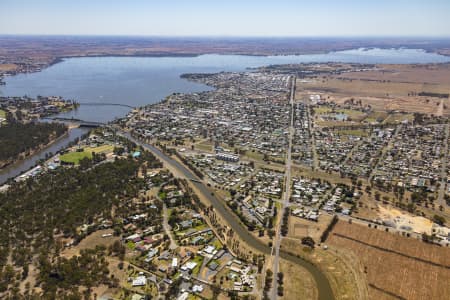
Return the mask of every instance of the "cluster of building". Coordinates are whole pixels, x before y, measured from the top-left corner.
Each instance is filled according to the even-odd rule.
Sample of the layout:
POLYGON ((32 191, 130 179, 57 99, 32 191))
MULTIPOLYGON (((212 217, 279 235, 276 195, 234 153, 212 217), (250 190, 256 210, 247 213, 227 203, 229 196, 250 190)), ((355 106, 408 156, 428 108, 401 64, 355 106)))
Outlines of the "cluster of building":
POLYGON ((292 193, 290 200, 291 212, 292 215, 308 220, 317 222, 322 212, 325 212, 329 214, 340 213, 347 215, 351 214, 353 205, 355 204, 355 199, 359 197, 359 194, 350 190, 348 186, 344 185, 337 185, 318 179, 312 179, 304 177, 293 178, 292 193))
POLYGON ((291 211, 292 215, 314 221, 317 221, 319 217, 319 210, 320 208, 326 200, 326 196, 330 193, 332 187, 330 183, 315 179, 300 177, 302 178, 293 178, 292 193, 290 201, 293 205, 294 208, 291 211))
POLYGON ((325 171, 340 172, 343 165, 352 150, 359 141, 362 140, 363 137, 343 134, 330 129, 323 129, 321 130, 315 130, 314 134, 316 149, 319 161, 319 167, 325 171))
MULTIPOLYGON (((215 146, 221 146, 233 148, 237 147, 243 151, 252 151, 278 159, 284 159, 287 142, 287 134, 289 107, 287 99, 289 90, 289 76, 269 75, 262 73, 220 73, 218 74, 199 74, 187 75, 188 79, 214 86, 215 90, 201 93, 185 94, 173 94, 161 103, 148 106, 131 115, 127 120, 126 124, 142 137, 153 141, 182 143, 187 141, 203 139, 215 146)), ((228 161, 236 161, 237 157, 219 152, 219 158, 228 161)))
MULTIPOLYGON (((182 185, 174 184, 170 181, 161 185, 159 196, 168 207, 168 222, 171 228, 166 234, 174 237, 171 245, 164 243, 155 248, 149 250, 147 254, 141 255, 145 262, 155 265, 151 273, 156 276, 160 290, 164 290, 176 280, 180 280, 180 291, 177 297, 182 300, 196 294, 202 298, 207 291, 217 278, 228 277, 232 278, 229 284, 220 287, 226 291, 230 290, 248 292, 252 292, 256 284, 256 270, 255 266, 241 262, 228 250, 223 245, 221 240, 207 224, 205 220, 187 198, 184 202, 170 200, 187 194, 182 185)), ((139 250, 136 245, 134 252, 139 250)))
POLYGON ((72 109, 76 107, 77 103, 72 100, 66 100, 61 97, 57 96, 37 96, 37 98, 31 98, 26 96, 20 97, 0 97, 0 109, 4 111, 13 113, 17 116, 19 110, 22 120, 29 120, 48 116, 72 109))
POLYGON ((322 206, 322 210, 323 210, 329 213, 337 212, 346 215, 351 215, 352 207, 355 203, 353 199, 359 197, 358 193, 355 193, 346 189, 341 186, 336 186, 333 191, 332 194, 322 206))
POLYGON ((275 202, 280 201, 282 193, 282 187, 284 174, 273 170, 265 169, 260 169, 246 181, 240 185, 235 195, 231 199, 228 204, 248 223, 256 224, 261 227, 271 227, 271 221, 277 215, 275 202))
POLYGON ((349 177, 355 177, 369 178, 372 172, 377 165, 382 155, 382 151, 388 144, 393 135, 395 129, 390 127, 388 128, 377 128, 369 129, 363 128, 355 130, 330 129, 326 130, 315 130, 316 147, 319 158, 319 165, 322 170, 337 172, 349 177))
POLYGON ((350 157, 349 158, 341 171, 348 176, 367 178, 369 178, 372 172, 376 167, 382 156, 383 149, 387 146, 389 141, 392 137, 394 132, 394 128, 374 128, 373 130, 367 131, 367 137, 362 137, 359 143, 354 147, 350 157))
POLYGON ((235 162, 237 161, 224 160, 222 156, 225 155, 232 157, 240 157, 236 155, 227 153, 222 154, 218 157, 219 153, 215 155, 211 154, 202 154, 186 155, 186 158, 197 168, 201 170, 201 172, 207 176, 207 180, 213 184, 228 189, 235 188, 242 183, 242 180, 251 174, 254 170, 250 164, 241 162, 241 163, 235 162))
POLYGON ((398 134, 394 137, 391 148, 386 151, 385 158, 381 161, 373 179, 376 181, 387 182, 393 185, 413 190, 417 188, 423 188, 429 191, 435 191, 437 184, 442 178, 442 167, 444 157, 449 155, 445 151, 445 145, 448 141, 445 140, 445 124, 437 124, 424 126, 416 125, 402 125, 399 129, 398 134))
POLYGON ((301 164, 308 166, 313 166, 312 138, 310 124, 310 115, 309 106, 302 102, 300 103, 296 103, 294 107, 295 111, 294 118, 294 123, 295 133, 293 139, 293 143, 292 156, 295 161, 301 164))

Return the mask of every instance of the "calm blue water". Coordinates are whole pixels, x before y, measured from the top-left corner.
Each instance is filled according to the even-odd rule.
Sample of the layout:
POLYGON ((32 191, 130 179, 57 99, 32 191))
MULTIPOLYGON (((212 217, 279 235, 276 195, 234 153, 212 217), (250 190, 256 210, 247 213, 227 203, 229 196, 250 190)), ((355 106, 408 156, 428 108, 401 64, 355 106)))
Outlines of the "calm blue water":
MULTIPOLYGON (((275 64, 318 62, 393 63, 417 63, 446 62, 450 61, 450 57, 443 56, 414 49, 374 49, 368 50, 358 49, 353 50, 312 55, 284 56, 270 56, 266 57, 231 55, 203 55, 196 57, 105 57, 73 58, 67 59, 38 73, 22 74, 12 77, 6 78, 6 86, 0 86, 0 93, 9 96, 59 95, 69 99, 74 99, 80 102, 124 103, 134 107, 157 102, 173 92, 196 92, 208 90, 207 86, 182 80, 179 76, 184 73, 232 71, 242 71, 247 68, 275 64)), ((130 109, 125 107, 109 106, 82 106, 76 111, 62 115, 90 121, 108 121, 126 114, 130 109)))

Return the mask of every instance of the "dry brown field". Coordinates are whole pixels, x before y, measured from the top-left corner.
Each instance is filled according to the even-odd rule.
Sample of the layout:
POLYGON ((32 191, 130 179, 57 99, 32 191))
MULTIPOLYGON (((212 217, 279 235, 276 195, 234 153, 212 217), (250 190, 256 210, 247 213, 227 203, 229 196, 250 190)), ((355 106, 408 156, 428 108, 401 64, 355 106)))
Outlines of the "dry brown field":
POLYGON ((307 300, 312 299, 318 299, 318 291, 313 278, 310 273, 303 268, 299 266, 285 260, 281 259, 280 262, 280 270, 284 275, 283 285, 284 289, 284 293, 282 297, 279 297, 279 299, 286 300, 292 300, 303 299, 307 300))
POLYGON ((309 83, 298 83, 298 99, 311 94, 319 94, 328 101, 332 101, 338 104, 342 104, 349 99, 361 100, 363 105, 371 105, 375 111, 381 111, 396 110, 408 112, 420 112, 430 114, 437 114, 450 115, 450 100, 426 96, 419 96, 413 93, 427 92, 448 94, 450 91, 450 64, 430 64, 425 65, 377 65, 377 70, 372 70, 357 72, 350 72, 342 74, 323 77, 318 78, 309 83), (441 100, 443 100, 444 110, 440 111, 441 100))
POLYGON ((317 242, 319 242, 321 234, 327 227, 332 220, 332 216, 328 214, 324 213, 325 214, 320 215, 318 222, 308 220, 291 215, 289 218, 289 222, 288 237, 296 238, 300 239, 304 237, 309 236, 313 238, 317 242))
POLYGON ((450 294, 450 249, 429 244, 411 238, 407 238, 397 235, 355 224, 339 221, 329 236, 327 243, 342 250, 350 251, 360 260, 365 269, 369 286, 370 299, 447 299, 450 294))
POLYGON ((16 70, 17 66, 18 65, 12 64, 0 64, 0 72, 12 71, 16 70))

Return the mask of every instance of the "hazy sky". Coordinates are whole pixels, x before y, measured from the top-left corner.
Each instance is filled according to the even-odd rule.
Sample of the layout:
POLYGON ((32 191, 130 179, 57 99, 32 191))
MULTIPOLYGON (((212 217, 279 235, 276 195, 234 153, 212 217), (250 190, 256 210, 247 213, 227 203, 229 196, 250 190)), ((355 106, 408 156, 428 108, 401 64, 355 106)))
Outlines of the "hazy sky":
POLYGON ((450 0, 274 0, 270 1, 260 0, 167 0, 163 1, 149 0, 0 0, 0 34, 81 34, 104 35, 136 35, 209 36, 450 36, 450 0))

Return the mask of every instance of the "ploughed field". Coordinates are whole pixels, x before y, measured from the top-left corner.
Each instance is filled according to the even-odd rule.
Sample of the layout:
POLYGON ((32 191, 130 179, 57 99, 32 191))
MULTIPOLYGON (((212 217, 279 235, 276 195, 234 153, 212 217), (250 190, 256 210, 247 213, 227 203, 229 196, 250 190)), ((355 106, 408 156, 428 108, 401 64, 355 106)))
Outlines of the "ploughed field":
POLYGON ((331 245, 350 251, 360 259, 366 273, 369 286, 370 299, 448 299, 450 292, 450 249, 430 244, 424 242, 360 225, 339 221, 334 228, 327 241, 331 245))

